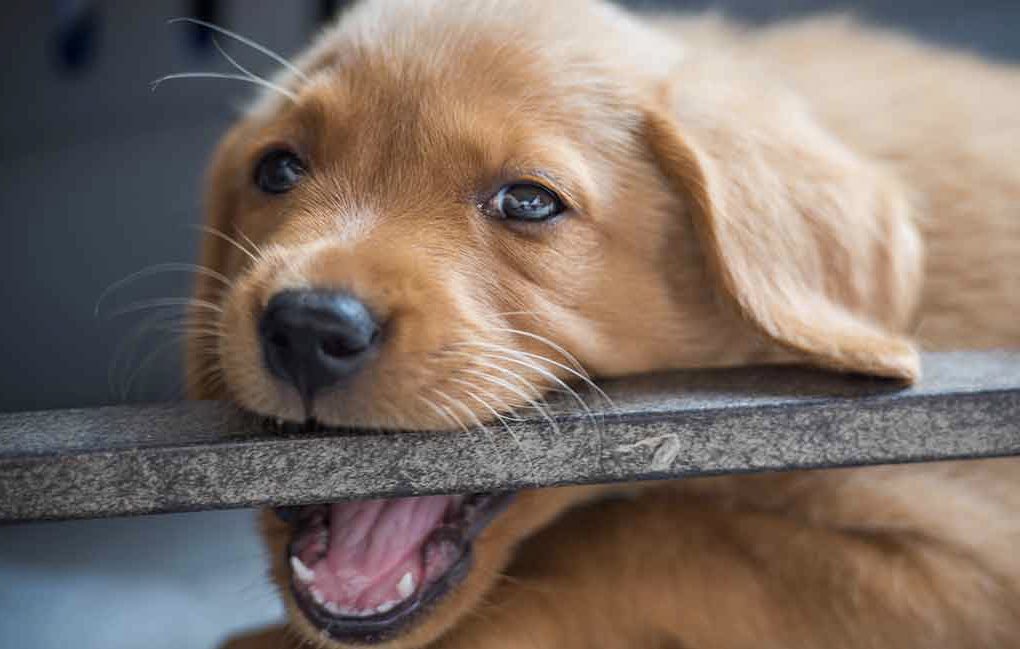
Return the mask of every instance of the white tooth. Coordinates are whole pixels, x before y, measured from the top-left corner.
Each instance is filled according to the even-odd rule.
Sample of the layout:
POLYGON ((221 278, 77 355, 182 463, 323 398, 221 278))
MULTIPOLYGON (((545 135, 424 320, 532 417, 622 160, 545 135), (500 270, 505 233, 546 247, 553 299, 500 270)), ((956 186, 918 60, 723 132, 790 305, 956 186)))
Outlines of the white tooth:
POLYGON ((365 609, 357 612, 357 616, 362 617, 368 617, 374 615, 374 611, 369 609, 365 609))
POLYGON ((342 614, 340 608, 335 602, 328 601, 323 605, 325 610, 333 615, 337 615, 338 616, 342 614))
POLYGON ((397 591, 401 598, 406 599, 414 592, 415 584, 415 580, 413 575, 409 570, 401 578, 397 585, 397 591))
POLYGON ((325 598, 321 591, 313 587, 310 591, 314 601, 321 606, 325 606, 325 598))
POLYGON ((382 614, 387 612, 393 609, 399 602, 399 600, 392 600, 383 603, 376 608, 375 611, 378 614, 382 614))
POLYGON ((303 583, 311 583, 314 579, 314 572, 310 569, 296 556, 290 556, 290 565, 295 576, 303 583))
POLYGON ((356 615, 356 610, 352 608, 343 607, 339 607, 340 614, 347 617, 351 617, 356 615))

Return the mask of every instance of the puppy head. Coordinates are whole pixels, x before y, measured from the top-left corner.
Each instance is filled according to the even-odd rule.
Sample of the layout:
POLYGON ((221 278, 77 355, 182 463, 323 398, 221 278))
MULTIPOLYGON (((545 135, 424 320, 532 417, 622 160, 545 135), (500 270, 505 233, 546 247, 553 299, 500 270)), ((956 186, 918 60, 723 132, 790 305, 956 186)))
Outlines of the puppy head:
MULTIPOLYGON (((741 87, 608 6, 588 1, 537 3, 523 0, 472 4, 394 0, 357 5, 298 62, 300 72, 281 80, 288 97, 267 96, 224 139, 211 166, 205 264, 230 281, 204 277, 196 289, 203 304, 189 351, 193 395, 227 399, 267 417, 332 425, 404 429, 469 427, 535 403, 545 391, 586 372, 606 376, 669 368, 797 361, 906 379, 916 373, 916 353, 897 334, 912 310, 919 252, 896 187, 819 128, 803 111, 766 88, 720 93, 719 87, 741 87)), ((393 647, 422 646, 450 629, 493 583, 517 542, 592 491, 573 489, 519 494, 515 502, 487 494, 338 504, 301 509, 297 525, 266 523, 277 574, 299 630, 326 643, 386 643, 393 647)))
MULTIPOLYGON (((268 98, 228 135, 215 158, 210 182, 210 235, 204 253, 206 265, 226 271, 234 283, 220 300, 211 281, 199 291, 226 310, 217 322, 228 334, 208 353, 196 353, 197 366, 223 380, 225 392, 248 410, 295 421, 314 416, 320 423, 394 427, 451 426, 489 412, 465 392, 464 381, 478 386, 473 394, 502 409, 526 405, 561 368, 552 363, 531 367, 523 361, 567 363, 559 347, 570 349, 587 368, 606 374, 639 371, 659 355, 646 353, 647 335, 674 310, 670 282, 646 261, 662 256, 662 233, 674 225, 639 222, 632 216, 660 208, 661 196, 642 192, 631 146, 636 113, 622 103, 622 73, 597 68, 589 53, 565 47, 549 24, 552 12, 523 3, 503 3, 464 12, 441 3, 371 3, 357 7, 304 58, 302 77, 290 79, 294 102, 268 98), (289 338, 320 336, 320 363, 306 359, 309 353, 289 338), (259 247, 253 256, 230 242, 244 237, 259 247), (638 309, 655 311, 638 324, 630 316, 638 309)), ((609 20, 596 12, 589 23, 609 20)))

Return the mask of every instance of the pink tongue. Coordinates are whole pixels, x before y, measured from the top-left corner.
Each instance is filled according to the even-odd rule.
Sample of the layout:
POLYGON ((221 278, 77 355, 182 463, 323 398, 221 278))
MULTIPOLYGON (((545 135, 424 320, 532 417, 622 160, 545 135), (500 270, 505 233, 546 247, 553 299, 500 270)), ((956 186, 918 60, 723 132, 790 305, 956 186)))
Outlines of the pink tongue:
POLYGON ((362 610, 374 608, 388 602, 405 599, 409 581, 416 589, 421 583, 424 571, 420 550, 427 536, 441 525, 445 514, 457 504, 457 496, 430 496, 425 497, 362 501, 335 504, 331 506, 328 549, 325 559, 315 566, 315 585, 324 597, 344 608, 362 610))
POLYGON ((451 503, 451 497, 445 496, 424 497, 342 503, 332 505, 330 528, 330 539, 327 562, 332 571, 352 571, 369 578, 379 577, 388 572, 411 553, 419 548, 427 535, 437 528, 451 503))

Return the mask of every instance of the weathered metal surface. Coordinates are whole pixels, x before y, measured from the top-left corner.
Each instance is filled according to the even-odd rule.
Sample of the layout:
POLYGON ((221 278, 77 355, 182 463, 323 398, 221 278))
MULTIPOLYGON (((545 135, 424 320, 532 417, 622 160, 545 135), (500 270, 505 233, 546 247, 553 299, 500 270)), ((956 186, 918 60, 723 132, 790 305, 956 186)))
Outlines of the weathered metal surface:
POLYGON ((0 415, 0 521, 91 517, 431 493, 488 491, 550 485, 691 476, 703 474, 873 464, 1020 454, 1020 352, 930 354, 925 357, 925 379, 907 390, 883 381, 790 368, 697 371, 638 377, 605 384, 615 408, 588 394, 595 416, 570 411, 567 401, 558 406, 555 429, 541 418, 469 432, 423 432, 280 435, 265 432, 224 404, 205 402, 0 415))

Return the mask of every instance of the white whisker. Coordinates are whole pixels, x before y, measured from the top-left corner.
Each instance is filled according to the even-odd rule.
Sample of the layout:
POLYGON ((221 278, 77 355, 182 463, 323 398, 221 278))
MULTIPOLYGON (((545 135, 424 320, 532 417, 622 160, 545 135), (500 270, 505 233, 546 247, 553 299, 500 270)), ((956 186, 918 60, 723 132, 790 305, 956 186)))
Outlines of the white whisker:
POLYGON ((239 74, 207 72, 186 72, 184 73, 176 73, 165 75, 154 80, 150 84, 152 90, 154 91, 163 83, 170 80, 191 79, 212 79, 240 81, 255 84, 275 91, 285 96, 292 101, 297 102, 297 96, 293 93, 277 85, 260 78, 239 74))
POLYGON ((500 365, 479 360, 479 354, 472 354, 465 352, 450 351, 449 354, 454 355, 458 355, 470 360, 475 365, 488 368, 496 371, 522 384, 530 393, 530 395, 520 391, 516 393, 523 398, 530 399, 539 399, 543 398, 543 391, 538 389, 532 382, 526 379, 516 372, 500 365))
POLYGON ((295 101, 297 97, 281 86, 253 72, 244 66, 231 56, 220 44, 217 38, 213 37, 212 41, 214 45, 223 58, 234 68, 250 79, 265 86, 270 87, 295 101))
POLYGON ((139 311, 156 308, 161 308, 181 306, 207 310, 219 313, 224 313, 223 308, 216 304, 203 300, 192 298, 154 298, 156 299, 142 300, 115 310, 108 315, 106 319, 112 319, 120 316, 139 311))
MULTIPOLYGON (((469 408, 459 400, 452 397, 439 389, 434 388, 430 388, 431 392, 435 394, 450 404, 451 408, 458 408, 467 414, 468 418, 474 422, 476 428, 480 430, 488 437, 490 444, 500 457, 500 464, 505 471, 505 460, 500 449, 488 428, 481 420, 473 410, 469 408)), ((475 452, 484 463, 488 459, 475 447, 475 452)), ((464 433, 474 438, 469 427, 463 426, 464 433)))
POLYGON ((155 264, 135 272, 110 284, 107 288, 103 290, 96 302, 94 309, 94 317, 99 317, 102 304, 109 295, 121 288, 143 278, 161 273, 174 272, 190 272, 206 276, 216 280, 227 286, 231 285, 230 280, 222 274, 207 267, 189 263, 172 263, 155 264))
POLYGON ((308 76, 286 58, 265 46, 258 43, 249 38, 243 36, 225 28, 209 22, 189 17, 177 17, 179 18, 170 19, 167 24, 173 24, 183 22, 194 24, 217 32, 223 35, 233 39, 265 55, 274 60, 292 72, 303 81, 308 82, 309 80, 308 76))
POLYGON ((454 421, 459 429, 466 434, 470 435, 468 427, 456 414, 452 409, 441 404, 435 404, 441 409, 446 412, 450 420, 454 421))
POLYGON ((251 248, 257 258, 261 258, 265 256, 264 251, 250 238, 241 230, 239 226, 235 225, 234 227, 237 233, 251 248))
MULTIPOLYGON (((571 387, 565 382, 550 371, 533 363, 521 359, 516 357, 503 354, 483 354, 483 357, 510 362, 530 369, 540 374, 557 385, 574 399, 584 410, 588 416, 594 418, 594 414, 588 405, 580 395, 571 387)), ((516 354, 521 352, 515 352, 514 350, 504 349, 504 352, 516 354)))
POLYGON ((449 380, 474 390, 479 390, 485 396, 489 398, 499 406, 502 413, 501 415, 505 420, 519 422, 524 421, 518 414, 515 409, 504 400, 486 390, 481 389, 476 385, 468 381, 452 377, 449 380))
POLYGON ((448 413, 443 412, 438 405, 421 395, 416 395, 419 400, 424 403, 443 421, 447 423, 453 423, 453 422, 448 413))
POLYGON ((189 313, 158 311, 139 322, 133 329, 121 342, 115 352, 112 366, 114 366, 127 346, 139 338, 150 332, 164 330, 168 327, 182 328, 199 333, 214 333, 223 337, 226 333, 218 322, 193 323, 189 313))
POLYGON ((486 428, 485 425, 471 409, 466 407, 462 402, 454 398, 442 391, 434 388, 430 388, 431 391, 441 398, 448 402, 451 406, 455 406, 467 413, 468 418, 472 420, 477 428, 482 429, 486 428))
MULTIPOLYGON (((610 397, 590 379, 586 372, 577 370, 557 361, 553 360, 541 355, 519 350, 513 350, 497 345, 491 343, 477 342, 465 342, 460 346, 475 346, 492 349, 504 352, 512 352, 512 353, 537 360, 541 362, 548 363, 569 373, 584 383, 594 391, 599 397, 605 401, 609 408, 615 409, 615 405, 610 397)), ((517 333, 527 333, 518 331, 517 333)))
MULTIPOLYGON (((555 433, 559 433, 559 426, 544 407, 535 399, 516 386, 504 380, 474 369, 464 367, 461 371, 465 373, 470 374, 508 390, 520 397, 546 419, 555 433)), ((481 363, 499 371, 512 375, 518 380, 534 389, 527 381, 510 370, 489 364, 481 363)))
MULTIPOLYGON (((183 323, 175 323, 171 318, 169 322, 147 327, 144 333, 157 332, 174 335, 165 339, 144 357, 140 361, 135 370, 126 375, 119 392, 122 399, 126 399, 130 394, 130 390, 137 376, 148 368, 161 351, 174 344, 182 344, 189 339, 208 339, 203 345, 214 346, 217 341, 226 337, 226 332, 218 328, 203 328, 193 327, 183 323)), ((116 365, 112 365, 108 378, 111 391, 117 395, 118 392, 115 379, 117 372, 121 367, 119 354, 116 365)), ((125 365, 122 371, 127 372, 129 366, 125 365)))
MULTIPOLYGON (((465 390, 465 394, 487 409, 500 423, 514 441, 526 458, 531 462, 531 456, 527 449, 509 424, 505 416, 502 415, 486 401, 469 390, 465 390)), ((462 381, 461 383, 470 384, 462 381)))
POLYGON ((165 352, 174 345, 179 345, 181 341, 180 336, 176 336, 164 341, 158 345, 143 358, 134 371, 127 375, 126 379, 121 387, 120 394, 121 399, 126 401, 130 395, 132 386, 139 375, 143 373, 155 360, 160 354, 165 352))
POLYGON ((265 81, 265 79, 256 74, 241 64, 228 53, 224 49, 217 38, 213 35, 212 40, 214 46, 222 57, 234 68, 246 76, 253 79, 259 79, 265 81))
MULTIPOLYGON (((484 358, 497 358, 504 361, 521 364, 541 373, 560 386, 576 400, 584 411, 587 418, 592 424, 596 433, 598 442, 597 451, 599 457, 601 457, 604 431, 604 419, 601 414, 597 415, 592 411, 584 399, 571 387, 547 370, 538 367, 530 363, 501 355, 483 354, 484 358)), ((540 356, 514 350, 505 350, 512 353, 526 354, 544 362, 555 362, 540 356)), ((610 407, 616 407, 609 400, 610 407)), ((600 395, 604 393, 596 388, 600 395)), ((562 366, 565 369, 570 369, 562 366)))
POLYGON ((221 239, 234 246, 248 257, 254 263, 256 264, 260 261, 256 254, 244 247, 235 239, 215 228, 205 225, 195 225, 190 227, 221 239))
POLYGON ((111 395, 118 395, 117 382, 116 378, 123 365, 126 366, 133 355, 135 344, 142 339, 158 325, 165 324, 173 324, 184 320, 188 314, 173 312, 158 311, 146 317, 131 330, 118 344, 113 352, 107 372, 108 389, 111 395))
POLYGON ((488 314, 489 317, 496 318, 508 316, 523 315, 530 316, 537 320, 543 317, 538 312, 522 310, 515 311, 507 311, 488 314))
POLYGON ((510 333, 526 337, 541 343, 549 347, 558 353, 579 371, 587 374, 579 360, 562 346, 543 336, 530 332, 513 328, 501 327, 494 327, 490 330, 510 333))

